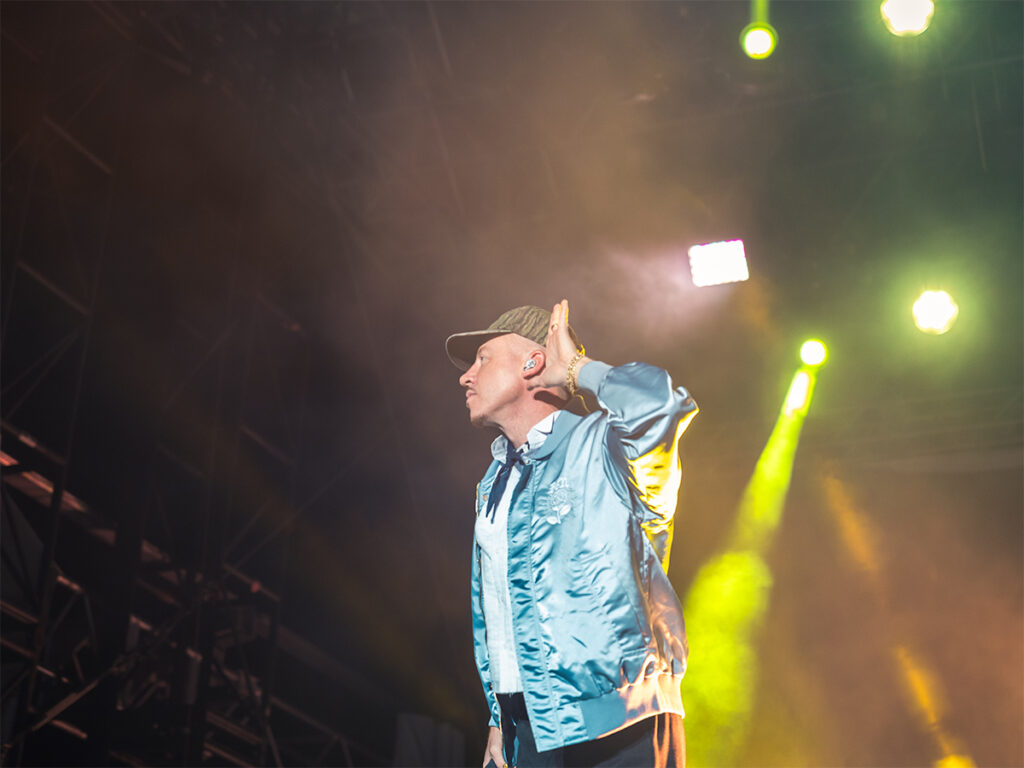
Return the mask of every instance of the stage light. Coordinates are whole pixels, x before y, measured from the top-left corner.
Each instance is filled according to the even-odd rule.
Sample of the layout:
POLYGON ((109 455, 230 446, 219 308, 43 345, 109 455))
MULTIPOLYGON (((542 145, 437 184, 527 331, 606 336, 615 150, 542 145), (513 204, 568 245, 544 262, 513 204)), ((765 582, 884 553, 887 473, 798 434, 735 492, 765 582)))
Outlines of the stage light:
POLYGON ((823 365, 827 357, 827 349, 822 341, 815 339, 806 341, 801 347, 800 352, 801 361, 806 365, 816 367, 823 365))
POLYGON ((700 287, 749 280, 749 272, 742 239, 697 245, 690 247, 688 252, 691 274, 694 285, 700 287))
POLYGON ((920 35, 928 28, 934 12, 934 2, 930 0, 885 0, 881 3, 880 10, 883 19, 887 27, 892 34, 903 37, 920 35))
POLYGON ((757 60, 764 59, 771 55, 777 45, 777 34, 774 28, 766 22, 756 21, 744 28, 740 35, 741 46, 748 57, 757 60))
POLYGON ((959 314, 959 307, 947 292, 940 290, 930 290, 922 293, 913 306, 912 310, 916 325, 923 332, 936 335, 945 334, 951 327, 959 314))

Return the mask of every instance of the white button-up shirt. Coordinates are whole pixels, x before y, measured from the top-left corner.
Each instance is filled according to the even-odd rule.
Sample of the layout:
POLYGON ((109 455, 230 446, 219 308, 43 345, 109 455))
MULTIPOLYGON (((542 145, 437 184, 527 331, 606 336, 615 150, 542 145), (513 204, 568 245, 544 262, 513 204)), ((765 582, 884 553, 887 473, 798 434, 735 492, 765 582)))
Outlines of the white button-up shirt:
MULTIPOLYGON (((521 475, 519 463, 514 463, 511 469, 504 492, 495 509, 493 519, 485 513, 478 515, 475 528, 476 536, 481 553, 481 578, 482 600, 492 684, 495 693, 511 693, 523 691, 515 649, 515 641, 512 623, 511 601, 508 586, 508 540, 507 536, 508 514, 513 494, 521 475)), ((538 450, 551 432, 559 411, 555 411, 533 426, 528 433, 526 442, 519 450, 525 460, 538 450)), ((504 463, 507 457, 508 439, 503 434, 493 441, 491 448, 494 459, 504 463)))

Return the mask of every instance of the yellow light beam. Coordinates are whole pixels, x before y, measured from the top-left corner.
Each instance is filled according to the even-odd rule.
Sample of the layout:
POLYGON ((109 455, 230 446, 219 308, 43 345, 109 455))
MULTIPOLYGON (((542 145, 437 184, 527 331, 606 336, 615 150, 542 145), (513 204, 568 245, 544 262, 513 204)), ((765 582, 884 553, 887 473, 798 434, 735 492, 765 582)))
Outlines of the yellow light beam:
POLYGON ((816 380, 817 370, 803 366, 794 376, 789 388, 779 417, 741 499, 738 515, 729 540, 729 549, 753 549, 762 553, 767 547, 780 519, 788 491, 800 433, 808 411, 816 380))
POLYGON ((809 407, 817 371, 805 366, 794 376, 777 421, 741 498, 735 523, 723 551, 706 563, 698 572, 684 602, 692 657, 683 692, 688 724, 688 761, 691 766, 734 765, 748 733, 757 679, 756 634, 767 612, 773 578, 764 558, 780 522, 791 479, 799 435, 809 407))
MULTIPOLYGON (((932 735, 943 756, 934 763, 935 768, 972 768, 975 764, 962 745, 943 727, 942 719, 945 708, 945 699, 941 685, 937 679, 904 643, 894 643, 892 649, 893 657, 909 701, 924 730, 932 735)), ((878 535, 871 529, 869 521, 857 508, 845 486, 834 473, 825 476, 822 481, 828 506, 837 522, 841 539, 854 562, 868 579, 882 608, 886 605, 884 586, 881 576, 881 564, 874 545, 878 535)))

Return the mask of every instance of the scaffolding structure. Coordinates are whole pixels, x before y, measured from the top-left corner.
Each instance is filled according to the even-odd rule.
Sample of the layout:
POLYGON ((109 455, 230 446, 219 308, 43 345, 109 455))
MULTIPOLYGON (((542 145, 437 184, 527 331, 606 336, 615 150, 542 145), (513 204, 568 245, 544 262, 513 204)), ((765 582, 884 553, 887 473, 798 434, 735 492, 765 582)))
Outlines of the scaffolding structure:
MULTIPOLYGON (((302 323, 275 297, 275 256, 247 222, 254 198, 232 206, 200 193, 172 242, 158 241, 127 220, 146 215, 146 201, 131 200, 138 117, 132 107, 157 78, 182 78, 207 88, 194 102, 195 121, 258 121, 241 89, 259 86, 230 76, 234 61, 197 73, 212 60, 197 53, 216 42, 221 9, 211 6, 122 6, 103 2, 5 10, 5 52, 25 77, 5 125, 3 171, 5 207, 3 324, 2 519, 3 765, 51 764, 75 753, 87 764, 382 765, 390 759, 371 745, 309 713, 331 698, 321 690, 315 700, 287 680, 309 678, 394 716, 373 686, 281 623, 292 524, 321 493, 303 485, 305 400, 311 344, 302 323)), ((268 141, 253 127, 234 152, 252 189, 280 181, 281 168, 262 161, 268 141)), ((301 195, 307 179, 285 179, 301 195)))

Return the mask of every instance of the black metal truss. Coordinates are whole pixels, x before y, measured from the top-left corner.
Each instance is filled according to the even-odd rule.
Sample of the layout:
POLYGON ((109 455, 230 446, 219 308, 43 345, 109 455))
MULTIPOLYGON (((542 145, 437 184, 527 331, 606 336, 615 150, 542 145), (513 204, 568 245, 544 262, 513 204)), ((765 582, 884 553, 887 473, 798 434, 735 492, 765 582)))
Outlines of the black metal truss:
MULTIPOLYGON (((184 75, 206 57, 189 56, 189 48, 208 44, 218 8, 180 5, 127 6, 101 2, 21 11, 23 24, 5 24, 6 50, 34 73, 3 144, 4 219, 3 426, 3 724, 5 765, 53 761, 61 739, 69 739, 87 762, 271 765, 384 764, 387 758, 308 713, 302 703, 275 694, 279 665, 306 666, 342 689, 364 684, 359 696, 373 700, 373 690, 279 623, 290 527, 316 495, 300 487, 303 404, 309 349, 302 325, 260 287, 274 267, 265 260, 255 272, 245 258, 259 237, 230 220, 218 225, 222 210, 198 210, 203 230, 231 252, 227 265, 211 263, 214 302, 141 330, 164 358, 156 400, 136 408, 142 424, 112 428, 113 457, 137 460, 96 473, 96 457, 74 452, 82 443, 82 407, 88 407, 93 430, 120 396, 132 396, 144 377, 96 398, 111 379, 96 380, 96 368, 132 365, 116 324, 136 318, 124 272, 126 189, 121 161, 127 119, 111 130, 143 79, 133 68, 150 59, 184 75), (91 18, 92 50, 71 59, 90 64, 72 75, 62 69, 69 48, 83 43, 65 33, 84 17, 91 18), (141 466, 141 478, 118 475, 141 466)), ((229 61, 209 76, 219 84, 222 110, 244 109, 231 82, 229 61)), ((250 137, 249 159, 258 154, 250 137)))

